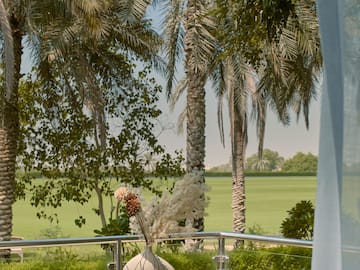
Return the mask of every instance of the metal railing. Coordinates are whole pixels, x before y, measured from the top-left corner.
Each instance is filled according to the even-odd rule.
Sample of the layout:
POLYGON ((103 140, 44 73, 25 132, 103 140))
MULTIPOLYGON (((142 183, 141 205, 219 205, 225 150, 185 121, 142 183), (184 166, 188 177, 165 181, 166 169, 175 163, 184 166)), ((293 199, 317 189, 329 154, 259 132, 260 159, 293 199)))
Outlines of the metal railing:
MULTIPOLYGON (((228 259, 228 258, 225 254, 225 247, 226 239, 241 240, 270 243, 275 244, 308 248, 312 248, 312 241, 292 239, 285 238, 264 236, 226 232, 197 232, 193 233, 183 233, 171 234, 166 237, 159 239, 159 241, 174 240, 199 239, 206 240, 218 240, 218 254, 212 258, 217 264, 217 269, 220 270, 225 269, 225 265, 228 259)), ((115 264, 116 270, 122 270, 121 249, 121 244, 123 243, 144 240, 143 235, 120 235, 118 236, 88 237, 89 238, 61 238, 55 239, 33 240, 0 241, 0 249, 23 248, 55 247, 97 244, 114 244, 115 264)))

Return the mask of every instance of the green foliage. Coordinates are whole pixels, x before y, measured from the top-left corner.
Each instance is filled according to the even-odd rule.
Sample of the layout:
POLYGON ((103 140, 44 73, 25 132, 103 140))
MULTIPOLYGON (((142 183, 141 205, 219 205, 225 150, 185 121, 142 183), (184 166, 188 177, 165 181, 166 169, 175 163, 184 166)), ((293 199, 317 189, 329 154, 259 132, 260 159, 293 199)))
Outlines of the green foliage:
POLYGON ((130 233, 129 221, 128 219, 117 217, 119 218, 114 219, 110 219, 106 226, 102 228, 99 230, 94 230, 95 233, 100 236, 105 236, 120 235, 124 235, 130 233))
MULTIPOLYGON (((37 258, 33 260, 26 261, 20 264, 19 263, 3 264, 0 261, 0 269, 5 270, 59 270, 105 270, 108 262, 100 258, 90 258, 86 259, 78 257, 75 260, 72 254, 68 258, 66 254, 62 254, 57 258, 37 258)), ((178 253, 180 254, 162 253, 158 255, 169 262, 176 270, 216 270, 215 266, 211 259, 214 254, 212 253, 203 252, 201 253, 178 253)))
POLYGON ((171 253, 160 253, 159 256, 166 260, 168 262, 177 270, 215 270, 216 268, 214 263, 212 260, 212 256, 214 256, 214 254, 205 252, 200 252, 202 253, 179 253, 175 254, 171 253))
MULTIPOLYGON (((292 247, 276 247, 272 248, 246 249, 239 249, 229 252, 230 261, 229 262, 229 269, 236 270, 297 270, 302 269, 307 270, 311 270, 311 249, 292 247)), ((23 263, 0 263, 1 270, 36 270, 40 269, 49 270, 100 270, 106 270, 107 261, 101 258, 93 257, 85 259, 75 256, 69 252, 61 252, 58 257, 42 258, 36 258, 31 260, 27 260, 23 263)), ((166 252, 157 254, 167 261, 177 270, 215 270, 216 266, 212 259, 215 253, 206 252, 188 253, 181 253, 175 254, 166 252)))
POLYGON ((216 16, 223 22, 219 25, 224 25, 225 29, 219 28, 217 34, 222 45, 225 50, 225 54, 229 55, 234 52, 238 52, 254 66, 258 66, 260 63, 261 56, 266 48, 264 48, 264 41, 272 41, 278 38, 290 15, 294 13, 294 4, 292 0, 279 0, 273 1, 263 0, 237 1, 231 2, 223 0, 216 0, 217 8, 215 12, 216 16))
POLYGON ((292 247, 283 247, 267 248, 263 248, 255 249, 238 249, 230 253, 230 269, 235 270, 288 270, 311 269, 311 249, 292 247))
POLYGON ((231 252, 229 257, 230 259, 229 263, 230 267, 230 269, 235 270, 256 270, 269 269, 269 258, 264 254, 255 250, 237 250, 232 252, 231 252))
POLYGON ((302 200, 294 206, 291 210, 287 211, 288 213, 288 217, 284 219, 281 225, 281 232, 284 237, 311 240, 313 236, 314 212, 314 208, 312 202, 308 201, 302 200))
POLYGON ((283 171, 292 172, 316 172, 317 170, 317 165, 318 161, 317 156, 316 156, 311 153, 306 154, 299 152, 296 154, 291 158, 285 161, 283 165, 282 164, 282 169, 283 171))
MULTIPOLYGON (((95 228, 94 233, 98 236, 104 236, 121 235, 125 235, 130 233, 131 232, 130 227, 130 223, 129 218, 124 207, 121 207, 121 208, 118 215, 114 219, 110 218, 107 224, 99 230, 95 228)), ((106 249, 110 246, 108 244, 104 244, 101 246, 105 249, 106 249)))
POLYGON ((48 260, 42 259, 44 260, 38 259, 37 260, 25 261, 24 263, 8 264, 4 264, 0 263, 0 269, 5 270, 40 270, 38 269, 45 270, 106 270, 106 260, 75 261, 71 259, 63 258, 60 260, 48 260))
MULTIPOLYGON (((96 68, 99 63, 94 63, 98 85, 89 87, 88 82, 77 82, 70 67, 60 67, 60 63, 53 62, 49 68, 56 80, 34 80, 30 77, 20 85, 20 110, 21 138, 19 146, 19 163, 25 172, 39 171, 44 178, 41 183, 31 183, 28 178, 19 189, 27 188, 31 195, 30 200, 31 204, 39 209, 37 217, 57 221, 57 216, 49 213, 44 208, 60 208, 64 201, 72 201, 82 205, 88 202, 95 190, 99 201, 99 208, 93 210, 101 218, 103 225, 107 221, 102 201, 105 197, 112 201, 114 188, 111 183, 114 176, 119 183, 147 189, 161 195, 161 191, 153 187, 152 180, 145 170, 147 162, 144 154, 149 154, 157 161, 154 174, 161 178, 180 176, 183 172, 182 166, 183 158, 180 152, 176 152, 174 157, 165 152, 165 148, 159 144, 156 134, 156 122, 161 113, 156 104, 162 89, 150 75, 150 67, 136 72, 128 57, 109 52, 120 66, 111 69, 108 73, 102 73, 103 67, 96 68), (64 74, 58 71, 63 69, 64 74)), ((83 226, 87 218, 81 215, 75 221, 76 226, 83 226)), ((115 207, 108 209, 111 217, 115 207)))
POLYGON ((261 160, 256 153, 246 159, 246 163, 245 165, 247 170, 256 171, 272 171, 281 168, 281 166, 284 162, 284 158, 279 155, 278 152, 270 150, 271 149, 264 149, 261 160))

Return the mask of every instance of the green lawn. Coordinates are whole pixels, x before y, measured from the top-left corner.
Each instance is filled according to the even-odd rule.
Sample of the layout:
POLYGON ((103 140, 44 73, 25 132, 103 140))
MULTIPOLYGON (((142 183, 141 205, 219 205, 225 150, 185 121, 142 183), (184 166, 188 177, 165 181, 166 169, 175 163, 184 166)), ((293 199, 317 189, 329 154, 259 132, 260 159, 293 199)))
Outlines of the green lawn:
MULTIPOLYGON (((282 220, 288 214, 285 212, 295 205, 295 203, 301 200, 314 200, 315 196, 316 182, 316 177, 248 177, 246 181, 247 213, 246 220, 248 227, 256 224, 261 226, 267 234, 279 234, 279 228, 282 220)), ((231 178, 227 177, 207 177, 206 181, 211 190, 207 194, 210 199, 210 203, 207 210, 208 214, 205 220, 205 231, 232 231, 231 190, 231 178)), ((60 218, 60 222, 58 225, 61 229, 61 234, 56 236, 75 237, 79 237, 94 236, 93 229, 100 227, 100 222, 91 209, 96 207, 96 201, 92 200, 89 205, 83 206, 72 203, 65 203, 62 208, 56 210, 60 218), (81 228, 74 226, 74 219, 80 215, 84 216, 87 220, 86 225, 81 228)), ((23 201, 15 202, 14 209, 14 217, 13 221, 14 225, 13 234, 25 237, 27 239, 34 239, 44 236, 44 230, 55 227, 55 224, 51 225, 48 221, 40 220, 36 217, 36 209, 30 206, 28 202, 23 201)))

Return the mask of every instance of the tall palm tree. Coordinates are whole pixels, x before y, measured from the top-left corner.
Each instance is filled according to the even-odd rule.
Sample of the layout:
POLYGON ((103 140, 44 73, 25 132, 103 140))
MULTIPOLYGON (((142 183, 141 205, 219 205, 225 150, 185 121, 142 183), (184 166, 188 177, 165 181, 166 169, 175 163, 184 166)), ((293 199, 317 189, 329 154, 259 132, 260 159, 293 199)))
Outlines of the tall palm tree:
MULTIPOLYGON (((178 0, 174 1, 168 1, 164 9, 166 13, 165 22, 165 40, 166 52, 168 59, 168 92, 170 96, 175 75, 177 60, 181 59, 182 53, 185 52, 184 66, 186 77, 182 84, 177 85, 180 90, 186 90, 186 172, 191 173, 196 170, 204 173, 205 145, 205 84, 209 75, 210 62, 214 55, 215 42, 211 31, 214 27, 214 22, 209 18, 208 13, 210 5, 209 1, 203 0, 178 0)), ((204 229, 203 217, 194 222, 193 226, 200 232, 204 229)), ((203 177, 202 182, 206 181, 203 177)))
MULTIPOLYGON (((248 51, 236 50, 225 52, 221 62, 224 68, 218 68, 214 78, 217 83, 219 98, 223 98, 227 92, 228 94, 231 130, 233 185, 232 205, 233 209, 233 231, 240 232, 245 232, 245 188, 244 159, 247 141, 248 103, 250 97, 256 122, 257 131, 259 139, 259 155, 261 159, 265 129, 266 109, 268 102, 274 108, 282 122, 286 124, 289 122, 289 109, 294 108, 296 113, 300 113, 302 106, 306 124, 308 125, 309 104, 315 93, 315 82, 321 66, 321 61, 318 28, 314 0, 296 2, 295 9, 295 14, 290 15, 282 29, 279 39, 264 39, 259 41, 261 67, 257 69, 248 65, 253 59, 249 58, 248 51), (241 61, 233 61, 239 57, 241 61), (257 74, 254 78, 255 70, 257 70, 257 74)), ((233 33, 238 25, 236 18, 232 17, 231 8, 224 23, 224 28, 233 33)), ((221 119, 221 106, 219 106, 219 115, 221 119)), ((250 9, 250 16, 254 15, 250 9)), ((218 121, 222 125, 222 120, 218 121)))
MULTIPOLYGON (((0 238, 4 240, 10 239, 12 228, 12 205, 14 198, 16 152, 19 134, 18 97, 18 87, 21 76, 20 72, 21 58, 23 51, 23 42, 28 41, 34 59, 40 70, 39 75, 45 76, 49 75, 47 71, 47 61, 51 61, 57 55, 65 56, 73 41, 86 33, 90 43, 107 36, 110 31, 109 26, 114 18, 109 13, 113 1, 107 0, 81 1, 49 1, 43 0, 35 1, 22 0, 18 1, 6 1, 4 7, 7 11, 11 29, 11 36, 13 40, 14 70, 12 83, 7 85, 11 85, 11 95, 4 99, 0 113, 0 155, 1 159, 0 180, 0 212, 0 238)), ((127 1, 120 2, 123 21, 123 25, 119 26, 118 32, 123 34, 116 36, 117 40, 127 48, 132 47, 136 53, 146 47, 140 42, 136 41, 136 37, 126 26, 145 14, 146 6, 143 2, 137 2, 136 8, 127 1)), ((150 60, 155 60, 149 55, 145 56, 150 60)), ((144 31, 139 28, 139 32, 144 31)))
POLYGON ((265 130, 266 104, 263 95, 256 92, 255 83, 255 72, 240 54, 228 56, 221 59, 213 71, 212 76, 215 90, 219 99, 218 108, 219 127, 221 140, 224 145, 224 134, 223 130, 222 99, 227 98, 229 112, 232 165, 232 199, 233 221, 233 232, 245 233, 245 156, 248 139, 248 131, 249 105, 252 105, 253 110, 253 115, 256 119, 259 139, 259 153, 262 154, 263 141, 265 130))
MULTIPOLYGON (((19 132, 18 123, 17 96, 17 92, 20 75, 20 69, 22 46, 22 32, 20 28, 23 23, 23 20, 17 18, 14 13, 12 8, 5 6, 7 8, 11 31, 11 35, 13 44, 11 53, 14 57, 13 66, 13 76, 12 81, 7 83, 7 96, 3 91, 1 101, 2 105, 0 111, 0 161, 1 165, 0 178, 0 207, 1 211, 0 234, 0 238, 3 240, 9 240, 11 236, 12 226, 12 204, 14 200, 14 189, 15 169, 17 142, 18 130, 19 132)), ((6 42, 8 36, 4 36, 4 41, 6 42)), ((7 74, 9 68, 5 66, 7 74)), ((6 55, 10 52, 6 51, 6 55)), ((4 252, 6 256, 7 251, 4 252)))
MULTIPOLYGON (((11 192, 12 184, 11 179, 13 176, 11 171, 13 164, 13 156, 6 154, 13 149, 13 142, 8 142, 11 138, 9 133, 12 131, 7 128, 2 121, 0 125, 0 149, 4 149, 6 151, 0 153, 0 170, 5 172, 5 176, 0 183, 0 206, 5 206, 0 208, 0 214, 5 222, 0 222, 0 240, 9 240, 9 236, 11 235, 11 223, 12 217, 11 205, 13 196, 11 192)), ((12 97, 13 84, 12 78, 14 70, 14 48, 12 32, 8 13, 2 0, 0 2, 0 20, 1 28, 4 40, 4 54, 6 75, 5 76, 5 81, 6 89, 1 89, 2 93, 0 93, 0 105, 1 103, 0 112, 1 114, 10 107, 7 106, 12 101, 11 97, 12 97)), ((1 251, 0 255, 4 254, 7 255, 8 251, 1 251)))

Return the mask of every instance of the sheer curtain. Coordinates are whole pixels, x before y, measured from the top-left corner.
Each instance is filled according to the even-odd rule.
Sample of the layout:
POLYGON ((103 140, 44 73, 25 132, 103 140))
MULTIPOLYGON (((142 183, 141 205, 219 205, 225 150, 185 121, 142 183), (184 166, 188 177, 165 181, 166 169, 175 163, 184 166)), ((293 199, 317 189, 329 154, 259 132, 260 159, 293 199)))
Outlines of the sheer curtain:
POLYGON ((324 78, 324 89, 322 97, 321 123, 319 157, 318 180, 315 219, 314 246, 312 264, 312 270, 360 269, 360 0, 317 0, 320 23, 321 38, 325 69, 324 78))

